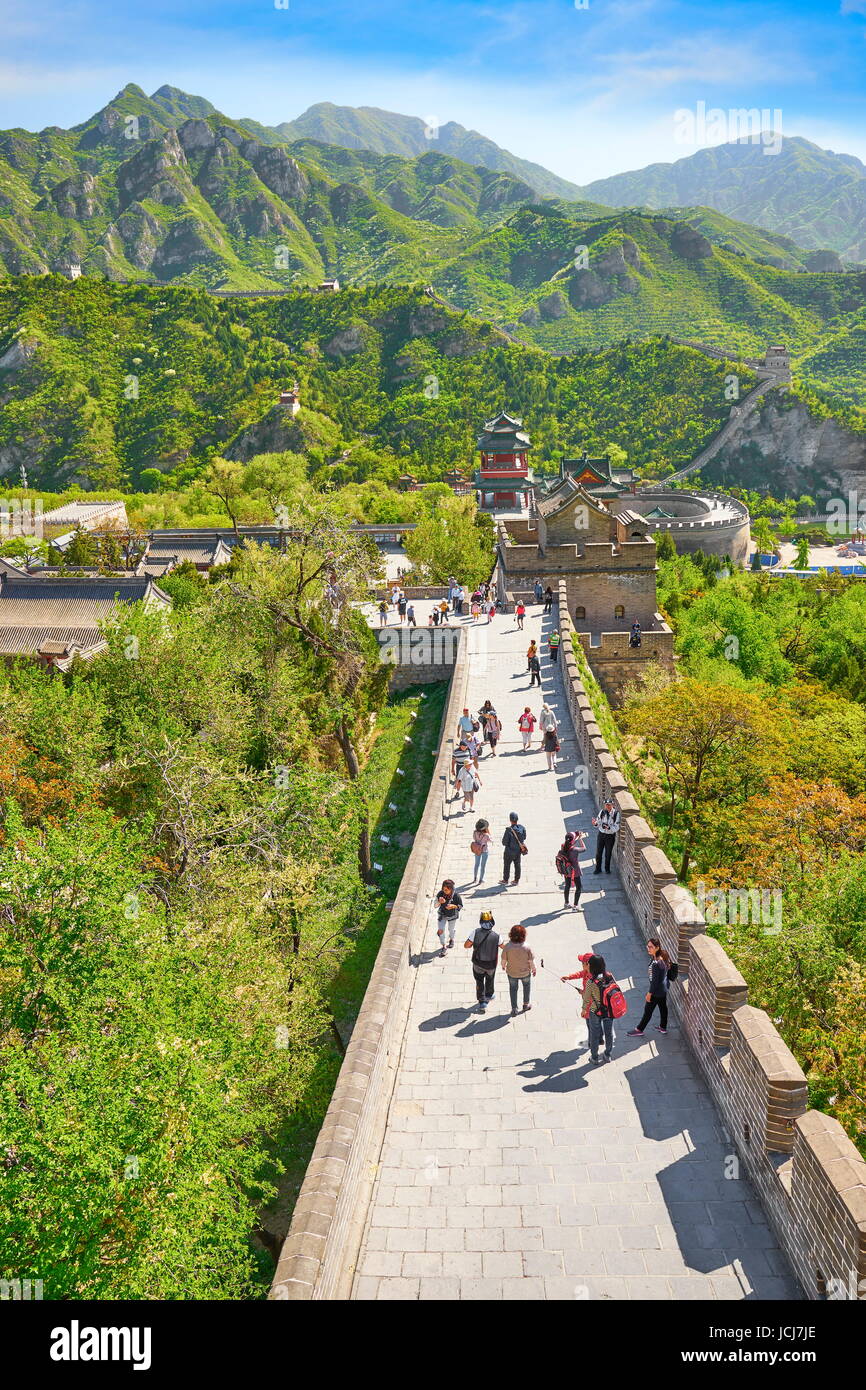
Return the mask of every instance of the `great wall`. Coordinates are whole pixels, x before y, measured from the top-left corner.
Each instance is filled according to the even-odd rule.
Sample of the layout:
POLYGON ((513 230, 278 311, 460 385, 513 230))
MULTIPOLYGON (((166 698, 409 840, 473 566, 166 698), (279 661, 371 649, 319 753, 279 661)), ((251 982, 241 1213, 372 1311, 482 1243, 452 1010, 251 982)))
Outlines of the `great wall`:
MULTIPOLYGON (((505 616, 494 631, 459 631, 436 763, 424 812, 331 1103, 301 1190, 269 1297, 276 1300, 363 1298, 680 1298, 857 1299, 866 1285, 866 1165, 836 1119, 808 1107, 806 1077, 766 1013, 749 1004, 746 983, 716 940, 660 847, 601 732, 586 688, 563 578, 551 618, 563 635, 560 663, 546 668, 544 693, 559 717, 564 763, 550 784, 517 749, 481 765, 486 785, 478 807, 496 829, 513 803, 529 827, 526 887, 472 895, 465 917, 471 927, 477 905, 493 907, 504 929, 517 919, 530 923, 530 944, 548 963, 539 973, 534 1012, 514 1020, 471 1017, 471 973, 460 942, 444 963, 437 960, 430 905, 445 872, 460 880, 470 832, 447 798, 452 733, 460 710, 489 692, 510 718, 527 697, 522 652, 526 639, 505 616), (604 954, 633 1001, 647 960, 641 943, 655 933, 681 968, 670 998, 677 1025, 668 1037, 639 1050, 619 1035, 612 1064, 591 1070, 574 1046, 577 1003, 557 978, 589 943, 604 954), (582 919, 561 915, 551 862, 564 824, 589 828, 588 814, 609 796, 622 816, 613 876, 602 891, 590 877, 582 919)), ((537 612, 526 631, 540 636, 543 619, 537 612)))

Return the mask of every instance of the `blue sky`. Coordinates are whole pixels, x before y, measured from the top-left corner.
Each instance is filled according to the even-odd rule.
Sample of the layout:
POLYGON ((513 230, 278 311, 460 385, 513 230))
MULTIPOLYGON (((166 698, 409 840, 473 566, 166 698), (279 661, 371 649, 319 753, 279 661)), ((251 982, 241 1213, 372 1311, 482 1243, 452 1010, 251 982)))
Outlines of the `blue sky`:
POLYGON ((586 9, 566 0, 287 0, 204 0, 122 0, 111 6, 104 0, 0 0, 0 127, 70 125, 87 118, 130 80, 150 92, 165 82, 205 96, 228 114, 272 124, 294 117, 315 101, 374 106, 424 117, 432 124, 456 121, 580 183, 615 172, 693 153, 694 144, 684 144, 674 113, 703 101, 707 108, 781 110, 783 131, 866 159, 866 0, 589 0, 586 9))

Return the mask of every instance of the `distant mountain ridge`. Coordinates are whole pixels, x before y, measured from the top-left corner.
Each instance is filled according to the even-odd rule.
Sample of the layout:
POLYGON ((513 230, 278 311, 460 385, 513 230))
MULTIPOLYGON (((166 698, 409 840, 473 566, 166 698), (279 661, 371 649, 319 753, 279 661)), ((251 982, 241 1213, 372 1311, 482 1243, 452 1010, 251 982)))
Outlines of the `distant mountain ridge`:
POLYGON ((703 149, 676 162, 653 164, 646 168, 594 181, 583 189, 583 197, 608 204, 662 208, 700 204, 714 208, 732 218, 781 233, 806 249, 830 248, 851 262, 866 261, 866 166, 854 156, 824 150, 800 136, 786 136, 777 155, 766 153, 761 145, 743 141, 703 149))
POLYGON ((866 294, 866 274, 844 270, 834 251, 803 252, 791 239, 738 222, 708 206, 651 211, 540 197, 525 179, 433 149, 408 157, 325 143, 309 135, 287 143, 278 131, 224 116, 206 99, 163 86, 152 97, 130 83, 109 104, 72 130, 0 131, 0 275, 95 275, 111 280, 255 293, 301 289, 334 277, 354 286, 375 283, 430 285, 448 302, 550 352, 568 352, 665 334, 752 357, 772 342, 785 342, 816 386, 842 395, 846 410, 857 410, 866 378, 866 363, 860 364, 866 294))
POLYGON ((318 102, 294 120, 280 124, 275 129, 288 141, 306 138, 354 149, 365 149, 378 154, 411 157, 434 151, 451 155, 467 163, 510 174, 528 184, 538 196, 578 201, 585 197, 578 186, 535 163, 520 158, 503 149, 486 137, 455 122, 448 122, 439 127, 429 126, 421 119, 369 107, 354 108, 318 102))

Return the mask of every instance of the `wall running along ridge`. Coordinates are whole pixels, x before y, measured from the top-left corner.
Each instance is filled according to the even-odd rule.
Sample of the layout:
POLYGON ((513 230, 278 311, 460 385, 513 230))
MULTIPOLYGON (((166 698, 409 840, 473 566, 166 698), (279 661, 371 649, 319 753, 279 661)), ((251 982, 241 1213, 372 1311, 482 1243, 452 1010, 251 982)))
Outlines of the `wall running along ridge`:
POLYGON ((866 1297, 866 1163, 835 1118, 808 1108, 806 1076, 766 1013, 748 1004, 747 984, 720 944, 706 933, 705 922, 690 892, 677 882, 677 874, 655 839, 598 727, 575 660, 565 581, 559 582, 559 622, 567 699, 575 729, 578 760, 584 763, 597 804, 610 797, 621 812, 617 851, 624 890, 644 937, 657 936, 672 959, 679 963, 680 975, 669 996, 670 1008, 677 1014, 741 1162, 756 1189, 780 1243, 789 1258, 808 1299, 866 1297))

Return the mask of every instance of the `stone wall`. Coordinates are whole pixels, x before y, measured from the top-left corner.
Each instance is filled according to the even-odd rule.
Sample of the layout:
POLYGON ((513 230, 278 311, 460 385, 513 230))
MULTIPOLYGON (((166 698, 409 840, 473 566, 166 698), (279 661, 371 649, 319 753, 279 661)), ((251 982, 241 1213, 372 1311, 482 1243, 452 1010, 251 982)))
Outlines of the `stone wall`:
POLYGON ((345 1299, 349 1296, 388 1113, 410 1001, 414 964, 427 923, 429 907, 441 868, 439 852, 452 747, 447 731, 454 728, 464 705, 468 679, 468 643, 460 633, 449 698, 440 730, 439 751, 426 804, 336 1085, 295 1208, 292 1224, 283 1246, 269 1297, 274 1300, 345 1299))
POLYGON ((807 1299, 866 1297, 866 1164, 835 1118, 808 1109, 806 1077, 767 1014, 749 1004, 747 983, 718 942, 706 934, 704 920, 690 892, 683 886, 630 793, 595 719, 574 655, 574 631, 568 612, 565 580, 559 585, 559 621, 566 692, 576 734, 576 757, 586 766, 589 783, 598 802, 610 796, 620 810, 621 823, 616 852, 624 890, 644 936, 656 935, 681 969, 669 997, 727 1129, 735 1156, 753 1183, 781 1245, 789 1257, 807 1299))
POLYGON ((446 625, 428 627, 425 623, 422 627, 389 626, 374 630, 380 647, 380 659, 393 667, 388 687, 393 690, 450 679, 456 662, 461 642, 462 629, 446 625))

